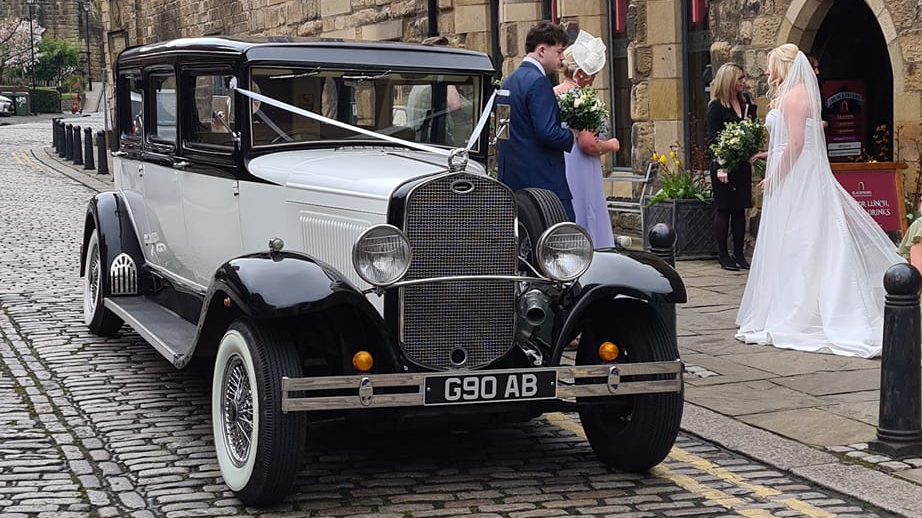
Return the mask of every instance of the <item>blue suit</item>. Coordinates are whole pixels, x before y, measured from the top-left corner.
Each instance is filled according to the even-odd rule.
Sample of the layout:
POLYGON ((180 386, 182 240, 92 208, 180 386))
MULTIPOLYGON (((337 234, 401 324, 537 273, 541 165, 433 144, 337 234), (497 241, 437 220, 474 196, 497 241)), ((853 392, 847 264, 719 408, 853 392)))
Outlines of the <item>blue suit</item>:
POLYGON ((498 179, 514 190, 530 187, 544 188, 553 191, 561 200, 569 216, 573 218, 571 201, 572 197, 566 178, 564 154, 572 149, 573 135, 569 129, 561 127, 558 104, 549 80, 533 63, 526 61, 504 80, 501 88, 509 91, 509 96, 497 97, 497 103, 510 104, 509 140, 499 140, 497 157, 498 179))

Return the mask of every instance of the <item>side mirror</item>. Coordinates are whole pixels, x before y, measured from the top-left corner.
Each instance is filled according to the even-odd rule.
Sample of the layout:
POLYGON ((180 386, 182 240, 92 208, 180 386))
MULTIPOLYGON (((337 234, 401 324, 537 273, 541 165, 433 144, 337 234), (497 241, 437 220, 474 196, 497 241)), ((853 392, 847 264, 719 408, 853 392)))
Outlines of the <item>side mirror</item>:
POLYGON ((501 140, 509 140, 509 134, 510 114, 511 106, 507 104, 496 104, 495 121, 494 142, 501 140))
POLYGON ((211 132, 224 132, 233 133, 227 121, 231 108, 231 98, 228 96, 212 95, 211 110, 211 132))

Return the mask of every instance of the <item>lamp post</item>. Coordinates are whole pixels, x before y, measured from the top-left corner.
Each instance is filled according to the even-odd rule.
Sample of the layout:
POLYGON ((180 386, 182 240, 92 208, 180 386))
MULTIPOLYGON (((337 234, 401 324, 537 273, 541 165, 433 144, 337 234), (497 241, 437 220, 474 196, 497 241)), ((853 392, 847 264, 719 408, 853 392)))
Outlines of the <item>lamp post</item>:
POLYGON ((29 99, 32 115, 36 115, 34 108, 35 80, 34 67, 35 69, 34 48, 33 19, 32 7, 35 0, 26 0, 28 7, 30 31, 30 47, 31 59, 30 63, 31 79, 31 87, 29 99))
POLYGON ((85 0, 82 4, 82 8, 85 14, 86 39, 87 71, 87 89, 92 91, 91 61, 90 44, 90 31, 89 27, 90 5, 90 0, 85 0))

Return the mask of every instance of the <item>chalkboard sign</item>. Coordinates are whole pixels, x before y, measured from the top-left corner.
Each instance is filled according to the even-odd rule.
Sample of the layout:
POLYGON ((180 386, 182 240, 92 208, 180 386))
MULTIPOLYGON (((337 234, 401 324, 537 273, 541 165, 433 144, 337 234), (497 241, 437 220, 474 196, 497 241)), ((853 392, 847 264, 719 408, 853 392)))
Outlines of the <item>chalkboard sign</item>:
POLYGON ((900 236, 906 231, 906 218, 904 202, 902 175, 901 170, 908 166, 903 162, 862 162, 860 163, 831 163, 833 173, 837 180, 888 234, 900 236))

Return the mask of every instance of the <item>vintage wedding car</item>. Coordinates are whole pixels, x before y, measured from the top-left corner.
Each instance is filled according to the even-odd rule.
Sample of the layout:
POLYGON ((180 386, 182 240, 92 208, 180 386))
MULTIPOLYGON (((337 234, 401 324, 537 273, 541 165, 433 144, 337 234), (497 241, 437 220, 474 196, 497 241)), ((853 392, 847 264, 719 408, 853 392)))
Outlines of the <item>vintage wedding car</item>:
POLYGON ((553 410, 578 411, 591 446, 603 462, 625 470, 644 470, 662 461, 675 440, 682 412, 682 371, 669 310, 687 295, 674 269, 650 254, 614 249, 594 251, 584 230, 565 220, 558 200, 546 190, 513 191, 484 173, 490 132, 481 115, 492 103, 494 67, 486 55, 466 50, 383 43, 195 38, 125 49, 115 63, 116 121, 112 149, 115 190, 94 196, 86 214, 81 262, 86 325, 97 335, 112 336, 127 323, 178 369, 195 357, 213 359, 212 419, 217 457, 225 483, 248 505, 279 501, 291 490, 310 422, 335 418, 369 426, 462 418, 464 422, 526 420, 553 410), (564 348, 579 336, 578 353, 564 357, 564 348))

